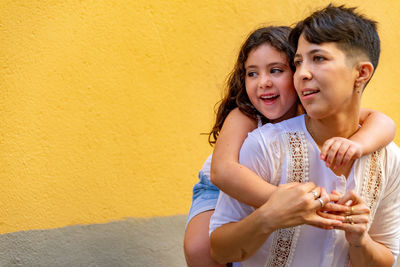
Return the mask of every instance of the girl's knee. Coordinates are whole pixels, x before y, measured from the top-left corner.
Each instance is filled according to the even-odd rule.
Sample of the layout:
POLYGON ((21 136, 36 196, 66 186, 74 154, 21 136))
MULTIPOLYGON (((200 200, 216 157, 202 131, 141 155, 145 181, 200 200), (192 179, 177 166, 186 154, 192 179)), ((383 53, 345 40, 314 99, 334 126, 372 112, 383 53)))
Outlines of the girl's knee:
POLYGON ((208 257, 211 257, 210 252, 210 241, 208 235, 200 231, 197 232, 191 231, 190 232, 186 231, 184 242, 184 250, 186 257, 194 258, 201 257, 199 258, 204 257, 208 255, 208 257))

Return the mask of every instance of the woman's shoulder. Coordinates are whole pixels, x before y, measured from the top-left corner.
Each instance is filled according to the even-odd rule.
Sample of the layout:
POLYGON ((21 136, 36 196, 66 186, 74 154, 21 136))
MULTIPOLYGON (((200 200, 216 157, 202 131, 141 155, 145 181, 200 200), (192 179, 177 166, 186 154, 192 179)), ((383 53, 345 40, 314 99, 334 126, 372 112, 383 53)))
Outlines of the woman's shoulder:
POLYGON ((386 169, 390 172, 397 172, 399 176, 400 174, 400 169, 397 167, 400 166, 400 148, 393 142, 389 143, 386 147, 382 148, 381 153, 377 153, 381 158, 381 159, 386 166, 386 169))
POLYGON ((305 115, 303 114, 298 116, 297 116, 283 121, 276 124, 283 130, 281 131, 292 132, 299 131, 303 131, 305 126, 305 115))
POLYGON ((269 153, 273 152, 274 154, 280 151, 281 147, 283 143, 284 128, 279 125, 268 123, 258 128, 248 134, 248 136, 243 145, 242 150, 244 146, 250 151, 257 151, 263 154, 269 153))
POLYGON ((302 115, 277 123, 268 123, 263 125, 263 126, 256 129, 252 132, 249 134, 256 136, 258 135, 258 139, 259 138, 263 136, 268 136, 268 139, 271 139, 271 137, 278 137, 288 132, 290 132, 303 131, 305 126, 304 125, 304 115, 302 115))
POLYGON ((247 138, 245 142, 246 146, 251 150, 258 150, 264 154, 267 152, 275 154, 275 155, 282 154, 286 147, 287 141, 290 135, 287 133, 300 132, 304 131, 304 116, 300 116, 287 120, 283 121, 279 123, 271 124, 273 123, 268 123, 260 127, 249 133, 247 138))

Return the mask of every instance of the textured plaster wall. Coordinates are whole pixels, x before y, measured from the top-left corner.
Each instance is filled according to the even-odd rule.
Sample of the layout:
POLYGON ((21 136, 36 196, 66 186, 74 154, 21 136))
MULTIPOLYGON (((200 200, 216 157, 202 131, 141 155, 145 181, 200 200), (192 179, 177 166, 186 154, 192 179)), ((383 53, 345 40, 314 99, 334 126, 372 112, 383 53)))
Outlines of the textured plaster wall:
MULTIPOLYGON (((214 103, 221 97, 224 79, 232 67, 240 44, 248 33, 261 24, 290 24, 329 2, 324 0, 241 1, 211 1, 207 0, 183 1, 138 0, 132 1, 110 1, 0 0, 0 204, 0 234, 25 230, 48 229, 80 224, 93 224, 122 220, 127 217, 145 217, 183 215, 187 213, 191 199, 191 189, 197 178, 197 172, 211 150, 203 133, 209 131, 212 124, 214 103)), ((400 93, 397 87, 400 82, 400 70, 398 66, 400 34, 399 0, 375 1, 371 0, 357 1, 346 1, 346 4, 360 6, 360 10, 378 21, 382 40, 382 53, 380 65, 364 96, 363 105, 388 113, 400 126, 400 93)))

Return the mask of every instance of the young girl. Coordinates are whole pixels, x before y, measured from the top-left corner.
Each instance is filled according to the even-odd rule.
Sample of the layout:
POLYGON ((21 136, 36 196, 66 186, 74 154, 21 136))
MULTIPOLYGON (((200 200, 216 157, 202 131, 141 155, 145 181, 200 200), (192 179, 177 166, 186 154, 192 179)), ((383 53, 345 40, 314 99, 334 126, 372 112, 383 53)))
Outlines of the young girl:
MULTIPOLYGON (((210 134, 210 144, 216 143, 211 163, 211 155, 207 160, 199 174, 200 182, 193 187, 193 203, 189 214, 184 243, 186 260, 189 266, 221 266, 211 259, 208 231, 209 221, 215 207, 219 191, 210 181, 210 172, 212 182, 228 194, 247 204, 258 207, 265 203, 277 187, 267 183, 250 170, 238 163, 238 157, 241 146, 248 133, 266 122, 275 123, 302 114, 303 110, 299 102, 293 86, 293 68, 292 63, 293 51, 286 40, 291 29, 287 27, 265 27, 255 31, 250 35, 242 46, 234 69, 228 80, 227 89, 227 96, 221 101, 217 114, 216 122, 210 134)), ((327 167, 333 166, 339 166, 388 144, 394 138, 395 126, 391 119, 382 114, 364 109, 359 119, 363 129, 352 136, 350 140, 338 137, 327 140, 321 150, 321 159, 326 161, 327 167), (373 145, 370 140, 376 140, 373 145), (389 130, 383 132, 383 128, 389 130)))

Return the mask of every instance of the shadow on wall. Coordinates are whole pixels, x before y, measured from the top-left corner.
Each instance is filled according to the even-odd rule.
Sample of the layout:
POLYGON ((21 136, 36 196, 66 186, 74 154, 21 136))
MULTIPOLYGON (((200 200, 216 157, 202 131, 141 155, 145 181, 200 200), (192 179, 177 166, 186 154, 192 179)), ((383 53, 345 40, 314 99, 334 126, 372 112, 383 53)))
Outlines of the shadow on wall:
POLYGON ((0 266, 105 266, 109 267, 128 266, 168 266, 177 267, 186 266, 183 251, 183 241, 186 216, 173 216, 142 219, 130 218, 123 221, 117 221, 104 224, 71 226, 59 229, 26 231, 0 235, 0 266))

